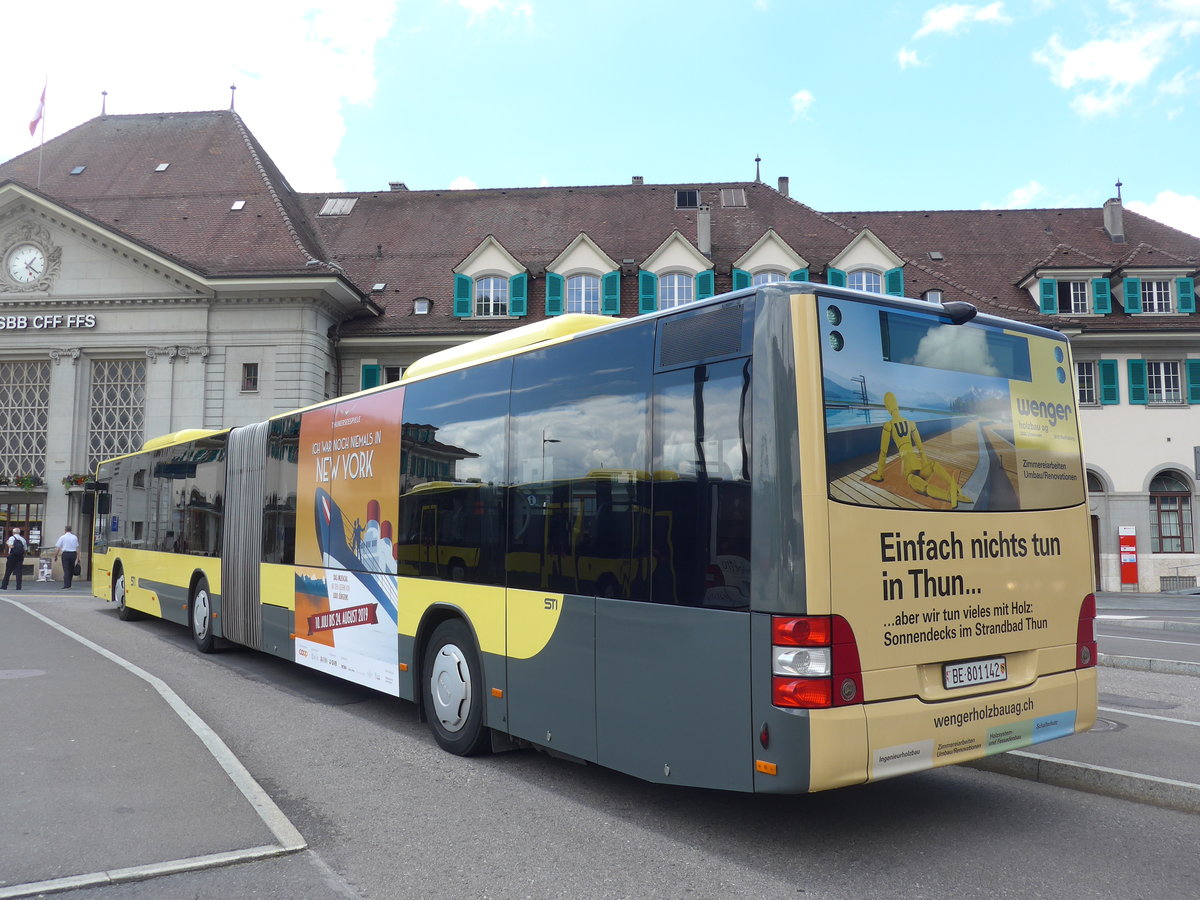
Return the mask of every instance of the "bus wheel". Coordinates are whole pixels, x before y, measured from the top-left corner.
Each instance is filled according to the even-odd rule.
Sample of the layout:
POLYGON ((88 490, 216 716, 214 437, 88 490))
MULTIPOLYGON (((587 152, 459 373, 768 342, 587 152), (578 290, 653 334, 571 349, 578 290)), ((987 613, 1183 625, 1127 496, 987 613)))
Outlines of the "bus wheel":
POLYGON ((202 576, 197 582, 193 591, 189 606, 189 619, 192 638, 198 650, 203 653, 213 652, 215 641, 212 625, 212 603, 206 579, 202 576))
POLYGON ((478 755, 490 748, 490 734, 483 724, 483 701, 481 668, 471 635, 462 620, 450 619, 437 626, 426 646, 423 662, 422 692, 425 711, 435 739, 443 749, 460 756, 478 755))
POLYGON ((118 569, 113 579, 112 594, 119 619, 123 621, 132 621, 139 618, 138 614, 126 605, 126 599, 125 576, 123 570, 118 569))

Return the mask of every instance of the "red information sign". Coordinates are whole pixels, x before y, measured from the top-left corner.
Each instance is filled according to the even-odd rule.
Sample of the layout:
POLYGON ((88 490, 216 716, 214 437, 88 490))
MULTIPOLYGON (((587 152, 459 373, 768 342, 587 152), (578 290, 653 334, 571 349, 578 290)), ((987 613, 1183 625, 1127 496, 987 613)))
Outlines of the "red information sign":
POLYGON ((1137 549, 1136 534, 1134 526, 1119 526, 1119 546, 1121 581, 1122 585, 1138 585, 1137 549))

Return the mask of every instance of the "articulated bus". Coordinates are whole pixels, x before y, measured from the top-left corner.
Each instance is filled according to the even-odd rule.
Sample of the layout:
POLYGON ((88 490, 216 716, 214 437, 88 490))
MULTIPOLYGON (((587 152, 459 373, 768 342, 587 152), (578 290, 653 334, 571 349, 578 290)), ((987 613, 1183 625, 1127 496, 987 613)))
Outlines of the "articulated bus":
POLYGON ((247 426, 170 434, 98 467, 94 539, 95 591, 126 620, 149 614, 188 626, 199 650, 211 651, 220 638, 416 703, 440 747, 459 756, 527 746, 656 782, 773 794, 818 791, 956 763, 1088 730, 1097 708, 1090 532, 1068 343, 1057 332, 982 315, 967 303, 934 304, 807 283, 778 282, 627 320, 567 314, 434 354, 410 366, 402 380, 247 426))

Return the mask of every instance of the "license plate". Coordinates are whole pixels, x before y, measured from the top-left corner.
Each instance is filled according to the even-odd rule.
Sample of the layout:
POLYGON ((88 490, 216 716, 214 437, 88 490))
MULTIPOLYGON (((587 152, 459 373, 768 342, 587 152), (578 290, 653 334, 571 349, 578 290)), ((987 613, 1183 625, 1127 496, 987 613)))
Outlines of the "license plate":
POLYGON ((955 689, 996 682, 1005 681, 1007 677, 1006 659, 1002 657, 948 664, 944 665, 944 688, 955 689))

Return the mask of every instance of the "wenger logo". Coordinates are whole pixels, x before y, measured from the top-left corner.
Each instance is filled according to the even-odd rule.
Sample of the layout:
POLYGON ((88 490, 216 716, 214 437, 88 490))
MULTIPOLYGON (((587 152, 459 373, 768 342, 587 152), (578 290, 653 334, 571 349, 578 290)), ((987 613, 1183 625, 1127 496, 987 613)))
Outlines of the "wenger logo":
POLYGON ((1016 405, 1018 414, 1024 417, 1037 418, 1049 420, 1049 424, 1054 427, 1059 421, 1068 421, 1073 413, 1073 408, 1069 405, 1044 401, 1031 400, 1018 398, 1016 405))

